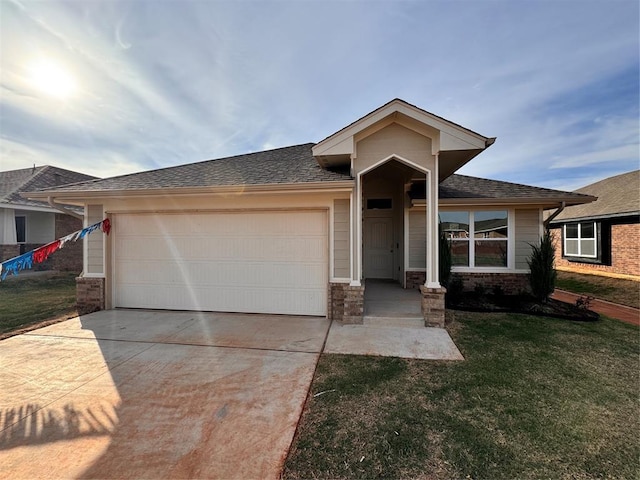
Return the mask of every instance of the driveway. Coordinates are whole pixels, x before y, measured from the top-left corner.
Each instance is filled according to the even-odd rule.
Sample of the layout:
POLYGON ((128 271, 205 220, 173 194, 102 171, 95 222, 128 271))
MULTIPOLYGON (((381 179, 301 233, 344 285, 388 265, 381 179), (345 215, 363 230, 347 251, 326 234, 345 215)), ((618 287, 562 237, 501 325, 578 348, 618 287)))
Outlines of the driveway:
POLYGON ((0 342, 0 478, 277 478, 291 442, 330 323, 327 319, 304 317, 117 310, 100 312, 13 337, 0 342))

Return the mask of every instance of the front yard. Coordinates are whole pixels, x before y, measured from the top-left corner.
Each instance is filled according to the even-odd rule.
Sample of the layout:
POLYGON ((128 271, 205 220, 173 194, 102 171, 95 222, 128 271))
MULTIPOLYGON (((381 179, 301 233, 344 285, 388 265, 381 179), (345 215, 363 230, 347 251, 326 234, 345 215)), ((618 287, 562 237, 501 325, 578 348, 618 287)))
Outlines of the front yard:
POLYGON ((640 309, 640 282, 631 280, 561 271, 557 271, 557 277, 556 288, 583 295, 589 295, 604 300, 640 309))
POLYGON ((320 360, 308 402, 283 473, 283 478, 473 478, 484 479, 593 478, 637 478, 639 473, 639 446, 640 416, 638 395, 640 339, 638 328, 605 318, 594 324, 515 314, 486 314, 455 312, 456 319, 448 329, 466 359, 462 362, 438 362, 369 357, 323 355, 320 360))
POLYGON ((72 316, 76 315, 75 306, 75 297, 76 293, 75 280, 76 275, 72 273, 60 273, 52 276, 46 275, 41 277, 25 278, 13 278, 9 277, 4 281, 0 282, 0 338, 6 333, 30 326, 45 320, 51 320, 56 318, 72 316))

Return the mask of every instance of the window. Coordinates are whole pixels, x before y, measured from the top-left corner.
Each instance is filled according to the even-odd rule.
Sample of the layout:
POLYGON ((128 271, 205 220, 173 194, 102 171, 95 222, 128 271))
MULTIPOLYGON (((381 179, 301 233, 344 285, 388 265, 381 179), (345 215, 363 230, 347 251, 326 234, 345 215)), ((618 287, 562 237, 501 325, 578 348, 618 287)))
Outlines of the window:
POLYGON ((392 209, 392 199, 388 198, 380 199, 372 198, 374 199, 367 199, 367 210, 386 209, 392 209))
POLYGON ((564 252, 565 256, 578 257, 597 258, 597 230, 595 222, 582 222, 564 225, 564 252))
POLYGON ((15 216, 16 234, 16 239, 17 243, 26 243, 26 216, 15 216))
POLYGON ((450 242, 452 253, 452 267, 491 267, 506 268, 508 264, 508 213, 505 209, 498 211, 440 211, 440 227, 450 242))

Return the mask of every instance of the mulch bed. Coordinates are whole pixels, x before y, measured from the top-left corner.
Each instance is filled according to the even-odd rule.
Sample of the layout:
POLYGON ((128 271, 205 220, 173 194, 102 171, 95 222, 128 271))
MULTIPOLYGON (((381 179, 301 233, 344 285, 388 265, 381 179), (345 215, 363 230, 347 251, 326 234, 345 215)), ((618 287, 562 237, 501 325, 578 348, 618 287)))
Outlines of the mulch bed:
POLYGON ((542 303, 527 295, 507 295, 479 294, 475 292, 463 292, 451 297, 447 295, 446 302, 446 307, 450 309, 477 312, 493 312, 518 313, 541 316, 547 316, 575 321, 597 321, 601 317, 598 313, 588 309, 588 305, 581 306, 552 299, 542 303))

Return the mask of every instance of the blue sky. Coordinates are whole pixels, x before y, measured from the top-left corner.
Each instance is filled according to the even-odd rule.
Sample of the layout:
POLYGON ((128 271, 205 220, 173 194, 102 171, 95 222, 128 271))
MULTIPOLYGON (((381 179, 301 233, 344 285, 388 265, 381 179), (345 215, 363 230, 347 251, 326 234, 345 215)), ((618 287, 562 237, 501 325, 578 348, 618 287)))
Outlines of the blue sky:
POLYGON ((102 177, 309 142, 317 142, 370 111, 397 97, 487 136, 499 137, 494 145, 462 169, 460 173, 541 186, 571 190, 615 174, 639 168, 639 62, 640 14, 637 0, 435 1, 122 1, 33 2, 1 0, 0 9, 0 170, 50 164, 102 177))

